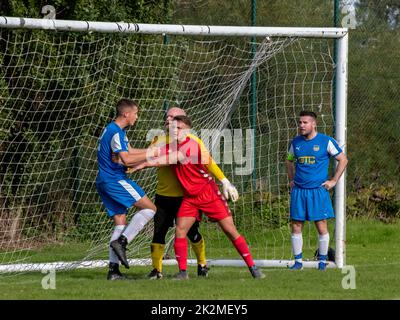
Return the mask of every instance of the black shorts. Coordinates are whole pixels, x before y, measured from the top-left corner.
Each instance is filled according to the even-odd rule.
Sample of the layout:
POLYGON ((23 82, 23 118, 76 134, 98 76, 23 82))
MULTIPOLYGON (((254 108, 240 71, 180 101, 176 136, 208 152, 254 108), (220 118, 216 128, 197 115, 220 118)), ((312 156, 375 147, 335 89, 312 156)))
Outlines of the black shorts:
POLYGON ((174 197, 164 196, 156 194, 155 197, 155 204, 157 208, 157 212, 154 218, 154 222, 156 226, 161 226, 161 225, 170 227, 174 227, 174 220, 175 220, 181 204, 183 197, 174 197))

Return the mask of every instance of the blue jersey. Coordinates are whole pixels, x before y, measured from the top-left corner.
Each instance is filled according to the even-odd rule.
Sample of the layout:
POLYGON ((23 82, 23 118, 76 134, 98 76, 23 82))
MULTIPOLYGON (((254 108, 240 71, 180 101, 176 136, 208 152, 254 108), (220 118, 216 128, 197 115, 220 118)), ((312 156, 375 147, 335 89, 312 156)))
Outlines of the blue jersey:
POLYGON ((96 183, 101 183, 107 181, 114 180, 112 181, 119 180, 126 178, 126 167, 120 164, 112 162, 112 153, 118 153, 124 151, 128 152, 128 147, 129 143, 126 134, 125 130, 121 129, 115 122, 111 122, 103 131, 101 135, 99 140, 97 156, 98 164, 98 173, 96 183))
POLYGON ((298 136, 293 139, 290 145, 287 159, 290 161, 295 161, 295 172, 294 183, 301 188, 319 188, 328 178, 329 160, 331 156, 335 157, 340 154, 342 150, 334 139, 326 135, 318 133, 312 140, 306 140, 303 136, 298 136))

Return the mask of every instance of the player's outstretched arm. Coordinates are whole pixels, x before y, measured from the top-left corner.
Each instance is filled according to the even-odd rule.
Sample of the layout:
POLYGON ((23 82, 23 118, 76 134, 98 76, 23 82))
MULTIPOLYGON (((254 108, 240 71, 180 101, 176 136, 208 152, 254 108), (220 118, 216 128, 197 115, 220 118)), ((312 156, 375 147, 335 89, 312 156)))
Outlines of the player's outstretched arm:
POLYGON ((144 149, 141 149, 133 148, 129 143, 128 148, 129 154, 136 155, 142 155, 143 153, 148 154, 154 154, 154 156, 158 156, 160 153, 160 146, 157 146, 153 144, 150 144, 148 148, 144 149))
POLYGON ((124 151, 118 153, 120 163, 127 167, 131 167, 139 164, 151 158, 159 155, 159 148, 150 147, 147 149, 131 149, 130 148, 128 152, 124 151))
POLYGON ((146 168, 153 167, 159 167, 168 166, 184 160, 184 156, 180 151, 169 154, 164 154, 161 156, 149 158, 145 161, 143 161, 132 166, 127 170, 127 173, 132 173, 146 168))
POLYGON ((226 199, 230 199, 235 203, 239 198, 239 194, 236 188, 226 177, 220 168, 212 157, 202 141, 199 138, 195 137, 200 146, 202 163, 204 164, 207 170, 211 174, 222 183, 223 194, 226 199))

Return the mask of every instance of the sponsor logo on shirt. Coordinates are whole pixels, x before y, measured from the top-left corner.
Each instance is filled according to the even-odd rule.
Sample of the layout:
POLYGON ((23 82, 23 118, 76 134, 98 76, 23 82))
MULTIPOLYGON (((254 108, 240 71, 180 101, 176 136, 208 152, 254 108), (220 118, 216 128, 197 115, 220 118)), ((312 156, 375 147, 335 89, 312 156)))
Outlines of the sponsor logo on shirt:
POLYGON ((302 156, 304 157, 299 157, 297 161, 298 161, 299 164, 315 164, 316 162, 316 160, 314 156, 302 156))

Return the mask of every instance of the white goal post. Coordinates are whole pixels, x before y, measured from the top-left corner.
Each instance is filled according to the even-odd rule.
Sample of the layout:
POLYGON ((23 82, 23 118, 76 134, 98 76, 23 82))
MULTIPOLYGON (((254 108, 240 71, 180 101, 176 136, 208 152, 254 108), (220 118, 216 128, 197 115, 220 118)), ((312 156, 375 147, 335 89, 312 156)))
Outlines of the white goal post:
MULTIPOLYGON (((49 33, 84 33, 91 35, 98 33, 105 34, 113 34, 136 35, 140 34, 153 35, 158 35, 195 36, 201 37, 202 39, 210 37, 210 39, 206 41, 208 46, 215 38, 226 37, 240 37, 244 38, 257 37, 262 41, 267 37, 273 39, 298 39, 298 38, 322 40, 329 39, 336 41, 336 55, 337 59, 333 67, 332 89, 334 92, 325 92, 323 88, 316 89, 318 81, 325 81, 324 75, 321 79, 314 74, 311 85, 304 79, 302 83, 298 74, 293 77, 296 79, 293 83, 284 80, 285 84, 279 86, 283 91, 285 96, 284 101, 288 95, 293 98, 293 106, 290 107, 293 112, 293 118, 296 114, 295 99, 307 100, 307 93, 304 93, 309 86, 313 90, 319 90, 318 94, 311 93, 310 98, 312 108, 318 108, 318 105, 323 103, 312 100, 319 94, 320 97, 324 96, 325 101, 325 95, 334 97, 335 101, 331 102, 335 107, 331 110, 333 118, 332 124, 335 138, 340 146, 346 151, 347 110, 348 53, 348 28, 335 28, 271 27, 256 27, 222 26, 192 25, 172 25, 132 23, 118 22, 113 23, 109 22, 77 21, 26 18, 16 17, 8 17, 0 16, 0 31, 5 30, 44 30, 49 33), (286 82, 291 84, 294 89, 292 93, 287 93, 287 87, 286 82), (295 90, 303 90, 302 96, 298 99, 295 90), (298 86, 303 89, 297 89, 298 86)), ((66 269, 91 266, 94 267, 105 266, 107 260, 95 260, 97 256, 95 254, 98 247, 103 245, 102 249, 106 246, 108 241, 106 235, 107 227, 99 222, 102 234, 97 237, 102 239, 102 243, 96 242, 92 243, 94 248, 90 248, 89 254, 85 257, 85 261, 78 261, 54 263, 40 263, 36 264, 32 262, 24 263, 24 257, 19 249, 8 245, 10 235, 4 242, 8 252, 3 251, 3 257, 2 259, 2 238, 0 237, 0 273, 4 272, 36 270, 44 268, 55 268, 66 269), (90 262, 93 255, 93 263, 90 262), (13 250, 12 254, 9 250, 13 250)), ((263 63, 267 61, 273 61, 277 65, 281 63, 274 59, 273 52, 282 52, 283 48, 289 44, 287 40, 280 40, 279 44, 266 44, 261 43, 259 48, 266 48, 264 52, 258 57, 259 61, 252 61, 248 62, 247 70, 241 71, 239 77, 234 79, 232 86, 240 86, 236 83, 242 83, 243 87, 236 87, 226 94, 232 100, 226 101, 213 100, 208 104, 214 104, 218 106, 228 105, 227 109, 221 110, 222 116, 216 120, 215 127, 222 129, 228 124, 230 119, 227 119, 233 112, 234 107, 249 82, 250 74, 263 63)), ((329 262, 328 267, 336 267, 341 268, 346 265, 345 243, 346 231, 346 219, 345 215, 346 201, 346 179, 345 172, 335 187, 334 197, 335 217, 335 262, 329 262)), ((15 223, 9 223, 5 221, 5 217, 9 217, 10 212, 14 210, 13 214, 20 214, 18 210, 28 210, 25 204, 18 207, 17 204, 21 200, 14 200, 7 199, 0 203, 3 207, 7 201, 13 204, 10 209, 2 208, 0 213, 1 217, 0 222, 0 235, 3 227, 4 229, 4 234, 10 234, 8 227, 15 227, 15 223), (4 226, 1 225, 4 219, 4 226)), ((259 266, 270 267, 287 267, 291 261, 286 257, 281 258, 278 253, 278 258, 270 259, 259 259, 257 255, 253 255, 259 266)), ((286 60, 282 64, 287 66, 291 60, 290 54, 297 57, 305 54, 306 50, 312 50, 313 46, 304 45, 299 48, 299 55, 295 49, 290 49, 289 53, 282 54, 286 60)), ((209 259, 210 265, 244 265, 241 260, 232 260, 228 259, 222 260, 217 259, 209 259)), ((174 94, 175 99, 178 94, 187 93, 189 85, 182 89, 181 81, 190 81, 177 79, 173 85, 175 89, 170 89, 170 91, 176 90, 174 94)), ((282 180, 286 173, 279 171, 279 160, 276 165, 278 173, 269 173, 275 177, 278 187, 282 187, 286 182, 282 180)), ((6 113, 10 110, 8 106, 3 108, 2 104, 6 105, 5 101, 11 101, 12 91, 8 97, 2 94, 0 82, 0 111, 6 113)), ((69 96, 68 89, 65 94, 57 98, 64 105, 75 98, 75 96, 69 96)), ((32 43, 28 50, 35 50, 39 42, 33 42, 26 34, 20 38, 27 43, 32 43)), ((0 34, 0 50, 5 47, 10 48, 16 43, 7 43, 7 39, 2 39, 0 34), (5 46, 1 46, 1 41, 5 42, 5 46)), ((138 265, 149 264, 151 260, 145 259, 132 259, 131 262, 138 265)), ((39 194, 35 194, 29 201, 29 205, 36 206, 34 199, 42 197, 45 191, 41 191, 39 194)), ((306 261, 304 267, 316 268, 318 261, 306 261)), ((140 241, 143 241, 142 246, 147 246, 142 252, 150 251, 146 249, 150 243, 150 238, 148 237, 140 241)), ((149 124, 156 123, 156 119, 149 115, 145 117, 149 124)), ((196 75, 202 73, 203 69, 196 69, 192 74, 194 80, 196 75)), ((19 95, 12 106, 17 104, 22 101, 27 101, 19 95)), ((128 83, 124 88, 125 92, 134 92, 128 83)), ((95 88, 94 94, 108 89, 105 87, 95 88)), ((326 68, 329 59, 324 55, 322 59, 325 64, 322 68, 326 68)), ((79 199, 88 203, 92 201, 81 195, 79 199)), ((85 154, 81 157, 86 160, 92 156, 89 151, 89 154, 85 154)), ((15 55, 19 55, 19 59, 24 59, 24 53, 17 52, 15 55)), ((289 132, 293 133, 293 125, 288 123, 289 132)), ((97 50, 99 51, 103 50, 102 43, 99 42, 97 50)), ((321 63, 313 58, 311 63, 317 65, 321 63)), ((60 67, 57 62, 53 67, 54 72, 60 67)), ((51 51, 45 58, 52 57, 55 53, 51 51)), ((264 125, 256 124, 261 128, 260 131, 266 130, 264 125)), ((273 112, 279 120, 278 108, 273 112)), ((93 74, 97 72, 101 73, 104 69, 98 70, 93 69, 93 74)), ((0 51, 0 66, 2 64, 2 55, 4 53, 0 51)), ((172 71, 170 75, 178 77, 176 71, 172 71)), ((32 240, 34 232, 30 232, 27 233, 32 240)), ((15 158, 13 155, 8 163, 13 163, 15 158)), ((142 179, 156 179, 150 175, 142 179)), ((107 49, 112 48, 112 44, 107 42, 107 49)), ((97 42, 93 41, 90 46, 97 46, 97 42)), ((33 64, 32 67, 28 67, 30 73, 35 67, 33 64)), ((238 123, 240 124, 241 115, 237 115, 238 123)), ((94 100, 87 100, 89 104, 97 102, 94 100)), ((73 71, 68 72, 68 77, 72 77, 73 71)), ((301 68, 296 60, 295 68, 301 68)), ((81 88, 89 90, 85 83, 81 88)), ((64 61, 67 55, 63 55, 60 60, 64 61)), ((267 70, 263 73, 270 75, 270 69, 267 70)), ((174 264, 174 260, 169 260, 166 263, 174 264)), ((215 49, 212 54, 216 55, 219 50, 215 49)), ((154 188, 153 180, 148 186, 154 188)), ((71 46, 77 46, 78 42, 71 43, 71 46)), ((2 140, 3 135, 0 135, 0 143, 5 142, 2 140)), ((275 170, 269 166, 264 170, 275 170)), ((234 53, 228 52, 228 57, 226 61, 230 60, 229 55, 234 53)), ((13 73, 11 77, 18 77, 18 74, 13 73)), ((77 111, 71 107, 71 114, 77 111)), ((4 116, 5 122, 7 117, 0 113, 0 118, 4 116)), ((116 58, 113 52, 109 57, 116 58)), ((6 182, 0 181, 3 188, 6 182)), ((161 80, 153 78, 154 83, 161 80)), ((91 92, 88 91, 83 94, 91 95, 91 92)), ((93 173, 93 169, 87 169, 91 174, 93 173)), ((306 66, 304 72, 310 72, 306 66)), ((283 73, 277 73, 277 79, 283 73)), ((87 183, 86 178, 79 179, 87 183)), ((239 179, 234 183, 239 183, 243 181, 239 179)), ((282 234, 286 232, 283 228, 280 232, 282 234)), ((110 100, 117 98, 111 95, 110 100)), ((137 71, 140 66, 134 66, 137 71)), ((207 119, 203 117, 202 119, 206 123, 207 119)), ((300 69, 299 74, 305 73, 300 69)), ((89 190, 88 193, 92 194, 93 190, 89 190)), ((149 77, 156 77, 152 73, 149 77)), ((198 92, 202 92, 200 88, 197 88, 198 92)), ((149 62, 152 55, 149 53, 149 62)), ((93 68, 94 63, 88 66, 93 68)), ((74 167, 72 170, 81 170, 74 167)), ((18 180, 19 185, 24 183, 18 180)), ((247 190, 250 194, 253 189, 247 190)), ((188 262, 195 263, 194 259, 188 262)), ((63 128, 66 130, 71 130, 71 128, 63 128)), ((25 61, 20 61, 22 66, 25 61)), ((259 162, 264 162, 263 157, 259 162)), ((269 186, 274 184, 269 181, 269 186)), ((257 210, 252 207, 252 212, 257 210)), ((162 58, 162 52, 158 54, 162 58)), ((104 62, 99 62, 99 69, 101 64, 104 62)), ((173 65, 167 67, 173 69, 173 65)), ((74 195, 74 201, 78 196, 74 195)), ((135 79, 131 82, 136 84, 135 79)), ((81 56, 76 55, 80 60, 81 56)), ((203 51, 199 50, 199 55, 203 51)), ((303 61, 308 61, 305 57, 303 61)), ((15 88, 20 86, 15 84, 15 88)), ((5 171, 1 173, 5 176, 5 171)), ((33 173, 29 176, 33 178, 33 173)), ((74 180, 74 184, 79 183, 74 180)), ((29 191, 24 191, 26 195, 29 191)), ((52 203, 49 199, 47 203, 52 203)), ((55 164, 56 159, 52 160, 55 164)), ((279 105, 280 101, 275 103, 279 105)), ((252 195, 250 199, 254 200, 252 195)), ((228 64, 225 69, 229 68, 228 64)), ((129 65, 125 66, 129 69, 129 65)), ((265 80, 267 84, 269 80, 265 80)), ((269 96, 269 92, 265 95, 269 96)), ((272 145, 268 145, 270 149, 272 145)), ((262 146, 258 146, 261 150, 262 146)), ((277 155, 279 151, 275 151, 277 155)), ((259 164, 260 168, 263 164, 259 164)), ((151 229, 147 232, 151 233, 151 229)), ((44 58, 40 57, 41 61, 44 58)), ((113 79, 118 76, 118 73, 113 79)), ((210 126, 214 125, 211 122, 210 126)), ((30 161, 35 158, 30 158, 30 161)), ((207 241, 207 234, 205 238, 207 241)), ((213 97, 212 99, 218 99, 213 97)))

